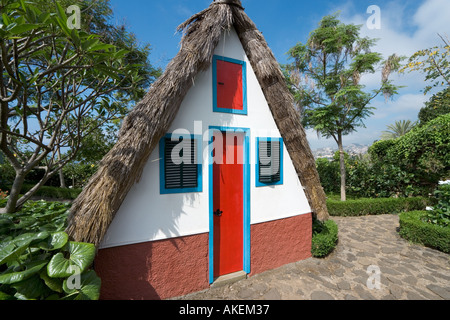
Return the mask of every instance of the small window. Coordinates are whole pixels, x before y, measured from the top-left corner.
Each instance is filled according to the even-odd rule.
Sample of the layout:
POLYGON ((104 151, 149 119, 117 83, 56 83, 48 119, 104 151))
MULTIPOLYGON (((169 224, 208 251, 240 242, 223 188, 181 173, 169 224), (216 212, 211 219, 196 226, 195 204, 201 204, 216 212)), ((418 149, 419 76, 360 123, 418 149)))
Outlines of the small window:
POLYGON ((257 155, 256 176, 257 180, 256 183, 257 187, 283 184, 283 140, 280 138, 257 138, 257 155))
POLYGON ((160 141, 160 156, 161 160, 160 165, 160 180, 161 194, 201 192, 202 188, 201 172, 202 168, 200 163, 199 148, 200 139, 197 139, 192 136, 187 137, 173 138, 169 134, 160 141))
POLYGON ((246 63, 243 61, 218 56, 214 56, 213 61, 213 100, 214 112, 230 113, 243 115, 247 115, 246 68, 246 63))

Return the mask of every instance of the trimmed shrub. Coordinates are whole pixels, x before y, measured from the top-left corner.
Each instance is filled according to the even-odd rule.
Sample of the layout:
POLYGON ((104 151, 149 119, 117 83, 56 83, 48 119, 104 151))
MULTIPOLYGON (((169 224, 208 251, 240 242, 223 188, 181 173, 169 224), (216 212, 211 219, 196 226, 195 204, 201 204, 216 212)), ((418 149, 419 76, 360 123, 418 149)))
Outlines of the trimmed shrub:
MULTIPOLYGON (((72 188, 74 189, 46 186, 41 186, 34 195, 34 197, 41 197, 62 200, 72 200, 76 199, 83 189, 79 188, 72 188)), ((24 184, 21 189, 21 193, 24 194, 34 187, 34 185, 24 184)), ((0 188, 4 188, 6 190, 10 190, 10 186, 1 186, 0 184, 0 188)))
POLYGON ((313 256, 319 258, 324 257, 331 253, 337 245, 338 239, 338 227, 335 221, 329 220, 323 223, 314 219, 313 226, 312 247, 311 252, 313 256))
POLYGON ((425 210, 426 206, 429 205, 431 200, 423 197, 415 197, 413 198, 384 198, 366 199, 366 198, 354 200, 341 201, 328 199, 327 202, 328 211, 331 216, 358 216, 369 215, 392 214, 398 214, 402 212, 421 210, 425 210))
POLYGON ((450 254, 450 227, 443 227, 425 222, 423 220, 427 213, 426 211, 413 211, 411 212, 407 212, 400 214, 400 229, 399 233, 401 237, 412 242, 436 249, 450 254))

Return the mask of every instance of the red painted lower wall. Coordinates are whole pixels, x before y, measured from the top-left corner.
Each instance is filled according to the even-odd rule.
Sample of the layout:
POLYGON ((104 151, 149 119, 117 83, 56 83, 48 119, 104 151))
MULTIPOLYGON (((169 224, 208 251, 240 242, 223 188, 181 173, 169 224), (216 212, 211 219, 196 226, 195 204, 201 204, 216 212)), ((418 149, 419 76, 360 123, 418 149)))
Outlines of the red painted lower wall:
POLYGON ((208 234, 199 235, 131 245, 99 250, 94 267, 102 282, 100 300, 161 300, 203 290, 209 287, 208 274, 208 234))
MULTIPOLYGON (((184 295, 209 288, 209 261, 208 256, 209 234, 204 234, 198 235, 111 248, 99 250, 95 263, 95 270, 102 280, 101 295, 100 300, 157 300, 184 295)), ((295 217, 258 224, 251 226, 251 276, 256 274, 311 257, 312 215, 308 214, 295 217)))
POLYGON ((291 263, 306 259, 311 257, 312 219, 312 214, 306 214, 295 217, 279 220, 253 225, 251 227, 251 272, 250 276, 291 263))

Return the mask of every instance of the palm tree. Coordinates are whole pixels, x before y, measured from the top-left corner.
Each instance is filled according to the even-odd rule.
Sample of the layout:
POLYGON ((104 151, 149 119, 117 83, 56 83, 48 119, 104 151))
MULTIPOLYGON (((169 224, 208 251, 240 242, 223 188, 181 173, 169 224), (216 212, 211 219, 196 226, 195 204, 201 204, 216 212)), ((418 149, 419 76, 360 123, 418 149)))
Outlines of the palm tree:
POLYGON ((383 131, 381 138, 382 140, 386 140, 395 139, 405 135, 406 134, 414 128, 416 124, 416 122, 414 122, 414 123, 409 120, 403 120, 399 121, 396 121, 395 124, 387 126, 388 131, 383 131))

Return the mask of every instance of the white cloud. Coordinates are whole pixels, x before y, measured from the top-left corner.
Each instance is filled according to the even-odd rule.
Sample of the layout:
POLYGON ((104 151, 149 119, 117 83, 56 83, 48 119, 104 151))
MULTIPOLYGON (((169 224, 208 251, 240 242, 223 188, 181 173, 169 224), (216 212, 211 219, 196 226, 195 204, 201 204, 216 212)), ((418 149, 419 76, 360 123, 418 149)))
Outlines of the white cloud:
MULTIPOLYGON (((373 50, 382 53, 385 59, 395 52, 398 55, 408 57, 419 50, 439 45, 442 43, 437 33, 450 34, 450 28, 448 15, 450 11, 450 1, 446 0, 426 0, 418 8, 415 12, 410 12, 407 8, 407 2, 391 1, 381 7, 381 29, 377 30, 371 30, 366 27, 366 22, 370 15, 352 14, 353 10, 352 6, 344 6, 348 9, 342 12, 341 19, 346 23, 351 23, 362 25, 361 32, 361 36, 379 39, 373 50)), ((420 92, 425 86, 424 79, 424 75, 418 72, 415 72, 401 76, 394 74, 390 77, 396 84, 407 86, 409 91, 420 92)), ((381 75, 380 70, 374 74, 365 75, 362 80, 363 84, 372 89, 380 86, 381 75)))
POLYGON ((373 118, 376 119, 380 119, 389 118, 389 120, 416 120, 418 114, 420 110, 428 100, 428 97, 422 94, 418 94, 408 93, 400 96, 393 101, 389 101, 386 103, 380 100, 373 104, 376 109, 373 118))

